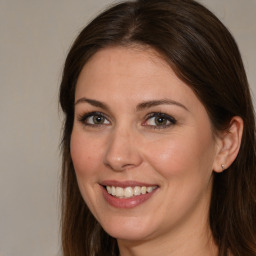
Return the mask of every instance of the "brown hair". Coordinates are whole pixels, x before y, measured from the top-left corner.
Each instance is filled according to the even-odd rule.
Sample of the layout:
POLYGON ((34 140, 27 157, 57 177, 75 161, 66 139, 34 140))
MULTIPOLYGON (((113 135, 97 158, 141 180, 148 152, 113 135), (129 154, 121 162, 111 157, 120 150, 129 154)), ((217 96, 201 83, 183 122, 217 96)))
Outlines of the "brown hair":
POLYGON ((151 47, 160 53, 171 66, 178 77, 186 83, 195 93, 206 108, 215 131, 226 129, 233 116, 240 116, 244 122, 244 130, 240 150, 236 159, 228 169, 222 173, 214 175, 209 221, 213 236, 219 249, 219 256, 226 256, 229 250, 234 256, 256 256, 256 188, 255 147, 255 124, 253 108, 245 72, 238 48, 232 36, 223 24, 207 9, 193 0, 139 0, 119 3, 101 14, 85 27, 75 41, 66 59, 60 90, 60 103, 65 115, 62 146, 63 152, 62 191, 62 243, 64 256, 75 256, 118 255, 118 249, 116 240, 108 235, 101 227, 90 212, 80 194, 78 187, 70 153, 70 138, 72 131, 74 115, 74 95, 76 83, 81 70, 90 57, 102 48, 115 45, 142 45, 151 47))

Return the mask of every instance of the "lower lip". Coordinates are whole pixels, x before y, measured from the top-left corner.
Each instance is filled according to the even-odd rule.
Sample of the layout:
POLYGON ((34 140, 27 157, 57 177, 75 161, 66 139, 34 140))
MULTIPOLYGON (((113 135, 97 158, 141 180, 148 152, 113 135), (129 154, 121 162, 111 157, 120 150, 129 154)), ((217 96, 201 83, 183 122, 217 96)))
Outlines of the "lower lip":
POLYGON ((118 208, 133 208, 142 204, 146 201, 150 199, 157 189, 154 189, 152 192, 136 196, 129 198, 121 198, 115 197, 109 194, 103 186, 101 186, 105 200, 112 206, 118 208))

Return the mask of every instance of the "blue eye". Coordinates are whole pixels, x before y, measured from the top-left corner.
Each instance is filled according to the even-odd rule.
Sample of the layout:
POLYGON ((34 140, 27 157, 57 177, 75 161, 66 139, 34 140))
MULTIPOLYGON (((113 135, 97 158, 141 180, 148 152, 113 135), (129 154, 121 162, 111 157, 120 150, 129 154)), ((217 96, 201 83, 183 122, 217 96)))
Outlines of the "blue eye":
POLYGON ((170 126, 176 124, 177 121, 172 117, 166 114, 162 113, 153 113, 148 116, 144 125, 149 126, 151 126, 155 128, 165 128, 170 126))
POLYGON ((87 114, 86 114, 79 117, 79 121, 83 123, 85 125, 97 126, 98 125, 108 125, 111 123, 108 120, 102 113, 98 112, 92 112, 87 114))

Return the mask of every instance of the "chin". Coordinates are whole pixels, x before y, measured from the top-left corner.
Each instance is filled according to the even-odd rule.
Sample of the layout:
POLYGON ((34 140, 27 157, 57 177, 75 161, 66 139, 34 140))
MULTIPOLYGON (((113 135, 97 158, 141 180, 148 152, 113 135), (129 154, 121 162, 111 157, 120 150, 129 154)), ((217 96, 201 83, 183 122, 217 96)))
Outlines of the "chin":
POLYGON ((145 223, 144 223, 140 220, 132 218, 127 218, 129 219, 125 219, 117 221, 116 222, 112 220, 107 222, 106 225, 102 225, 103 229, 111 236, 117 239, 118 240, 124 240, 135 241, 144 240, 149 237, 150 237, 153 232, 152 227, 153 226, 145 223))

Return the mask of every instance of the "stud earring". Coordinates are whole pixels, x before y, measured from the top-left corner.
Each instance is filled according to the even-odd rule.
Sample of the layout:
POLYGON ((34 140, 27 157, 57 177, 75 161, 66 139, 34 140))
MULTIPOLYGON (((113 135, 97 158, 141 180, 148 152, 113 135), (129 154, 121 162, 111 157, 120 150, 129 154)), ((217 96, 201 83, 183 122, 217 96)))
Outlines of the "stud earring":
POLYGON ((223 164, 221 164, 221 167, 224 172, 225 169, 225 165, 223 164))

